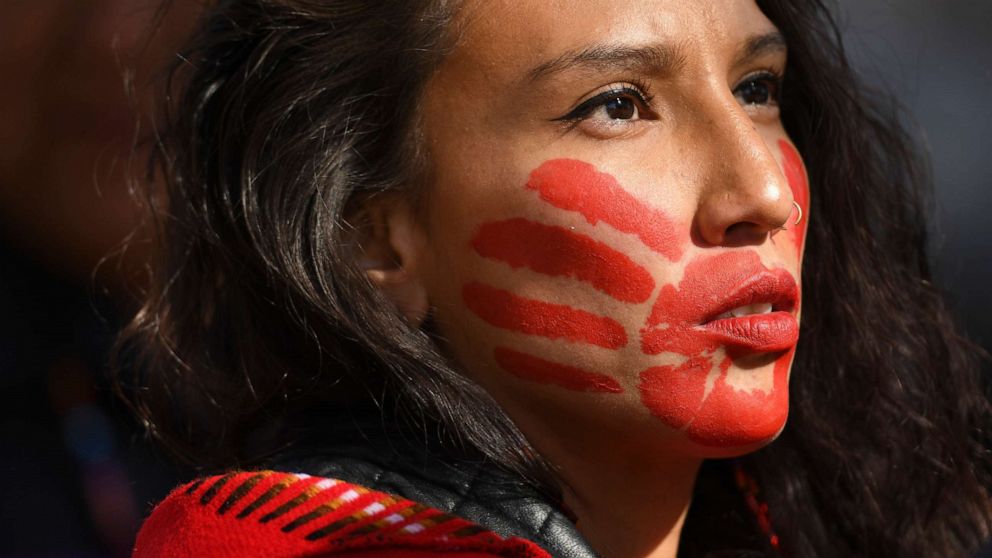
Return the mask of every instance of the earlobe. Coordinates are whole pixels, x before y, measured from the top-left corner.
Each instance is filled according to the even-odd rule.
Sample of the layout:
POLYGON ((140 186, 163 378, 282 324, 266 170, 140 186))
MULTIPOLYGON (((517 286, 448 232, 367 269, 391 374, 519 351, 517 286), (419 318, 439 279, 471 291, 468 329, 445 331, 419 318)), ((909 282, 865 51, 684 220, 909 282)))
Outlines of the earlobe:
POLYGON ((418 327, 427 316, 429 309, 427 290, 418 272, 422 266, 425 242, 423 231, 413 214, 409 204, 399 201, 384 201, 377 203, 371 202, 362 208, 358 217, 359 245, 358 264, 365 272, 370 281, 392 302, 412 327, 418 327))

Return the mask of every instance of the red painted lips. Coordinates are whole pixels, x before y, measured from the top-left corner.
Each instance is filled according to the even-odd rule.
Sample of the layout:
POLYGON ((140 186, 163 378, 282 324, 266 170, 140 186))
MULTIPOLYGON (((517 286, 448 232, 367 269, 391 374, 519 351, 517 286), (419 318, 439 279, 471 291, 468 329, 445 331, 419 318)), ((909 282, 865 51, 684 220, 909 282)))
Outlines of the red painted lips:
POLYGON ((764 267, 756 252, 727 253, 695 259, 687 266, 685 274, 678 286, 665 285, 641 334, 642 350, 649 355, 670 352, 691 356, 714 350, 721 346, 755 352, 785 351, 797 343, 799 330, 794 314, 798 300, 798 287, 791 275, 783 269, 770 270, 764 267), (771 305, 771 313, 721 317, 734 309, 762 303, 771 305))
POLYGON ((770 439, 780 430, 788 414, 788 370, 793 348, 798 339, 798 324, 793 314, 798 304, 798 285, 786 270, 765 268, 756 252, 746 251, 699 257, 690 262, 679 285, 665 285, 642 332, 642 349, 646 354, 673 353, 688 357, 682 364, 651 367, 641 372, 639 388, 642 401, 652 414, 674 428, 683 429, 689 438, 703 445, 717 447, 741 446, 770 439), (786 351, 775 361, 772 386, 769 391, 738 390, 730 381, 728 374, 734 353, 786 351), (771 313, 722 318, 727 312, 754 304, 771 304, 771 313), (729 350, 718 362, 715 351, 722 346, 729 350), (707 380, 714 371, 718 373, 707 395, 707 380))
POLYGON ((739 348, 757 352, 770 352, 788 350, 798 341, 798 323, 793 316, 784 312, 771 312, 773 313, 720 320, 701 326, 712 337, 730 348, 739 348))
POLYGON ((712 315, 721 316, 734 309, 763 303, 771 305, 771 312, 734 317, 704 320, 699 329, 731 348, 739 348, 757 352, 768 352, 788 350, 798 342, 799 326, 793 314, 798 301, 798 287, 789 273, 781 269, 760 272, 738 287, 736 291, 720 303, 712 315))

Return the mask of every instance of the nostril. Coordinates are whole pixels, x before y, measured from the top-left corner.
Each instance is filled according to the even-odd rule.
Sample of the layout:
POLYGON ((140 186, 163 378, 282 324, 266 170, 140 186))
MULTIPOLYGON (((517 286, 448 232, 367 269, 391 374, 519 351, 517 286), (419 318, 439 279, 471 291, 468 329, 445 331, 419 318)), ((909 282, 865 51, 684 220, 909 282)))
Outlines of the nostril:
POLYGON ((765 238, 769 232, 767 228, 752 222, 743 221, 732 224, 725 229, 721 245, 731 247, 735 247, 760 244, 765 241, 765 238))
POLYGON ((731 225, 726 229, 725 234, 727 236, 731 236, 741 234, 741 230, 746 230, 755 226, 750 223, 743 222, 737 223, 731 225))

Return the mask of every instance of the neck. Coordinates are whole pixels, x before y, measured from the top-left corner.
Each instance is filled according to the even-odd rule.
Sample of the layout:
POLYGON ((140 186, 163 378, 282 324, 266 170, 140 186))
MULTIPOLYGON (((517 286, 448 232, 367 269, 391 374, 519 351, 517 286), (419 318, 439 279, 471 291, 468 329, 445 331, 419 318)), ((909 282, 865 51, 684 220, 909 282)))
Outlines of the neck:
POLYGON ((691 499, 694 482, 699 465, 698 461, 660 463, 656 460, 642 460, 628 454, 610 464, 600 460, 564 465, 569 486, 565 496, 565 502, 577 516, 577 526, 593 548, 604 558, 676 558, 681 531, 691 499))
POLYGON ((575 514, 577 528, 597 554, 605 558, 676 558, 681 532, 692 497, 696 477, 702 461, 680 435, 648 422, 637 412, 626 415, 619 413, 617 419, 604 424, 598 417, 572 413, 555 405, 554 401, 508 397, 501 399, 536 450, 555 467, 564 485, 564 504, 575 514))

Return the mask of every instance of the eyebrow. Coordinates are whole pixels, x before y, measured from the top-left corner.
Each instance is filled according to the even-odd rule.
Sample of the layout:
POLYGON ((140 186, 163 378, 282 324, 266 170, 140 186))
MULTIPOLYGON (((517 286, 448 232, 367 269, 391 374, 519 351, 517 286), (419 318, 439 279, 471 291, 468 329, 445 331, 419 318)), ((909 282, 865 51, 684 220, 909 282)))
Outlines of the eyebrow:
MULTIPOLYGON (((611 70, 624 70, 635 69, 655 75, 664 75, 674 73, 685 64, 688 58, 686 46, 682 44, 666 44, 642 46, 633 46, 609 44, 599 44, 580 49, 568 51, 553 59, 539 64, 526 73, 527 79, 532 82, 540 80, 568 69, 611 70)), ((757 56, 787 50, 787 43, 783 35, 776 30, 768 33, 751 36, 745 41, 734 63, 735 66, 757 56)))
POLYGON ((682 46, 668 45, 654 45, 638 47, 624 45, 600 44, 577 50, 568 51, 552 60, 539 64, 525 74, 530 81, 538 81, 565 70, 574 68, 595 70, 612 69, 631 69, 636 68, 646 70, 656 74, 666 74, 676 70, 686 62, 685 50, 682 46))
POLYGON ((787 42, 784 36, 778 30, 751 36, 744 43, 744 45, 734 62, 734 66, 742 64, 748 60, 769 54, 784 52, 788 50, 787 42))

